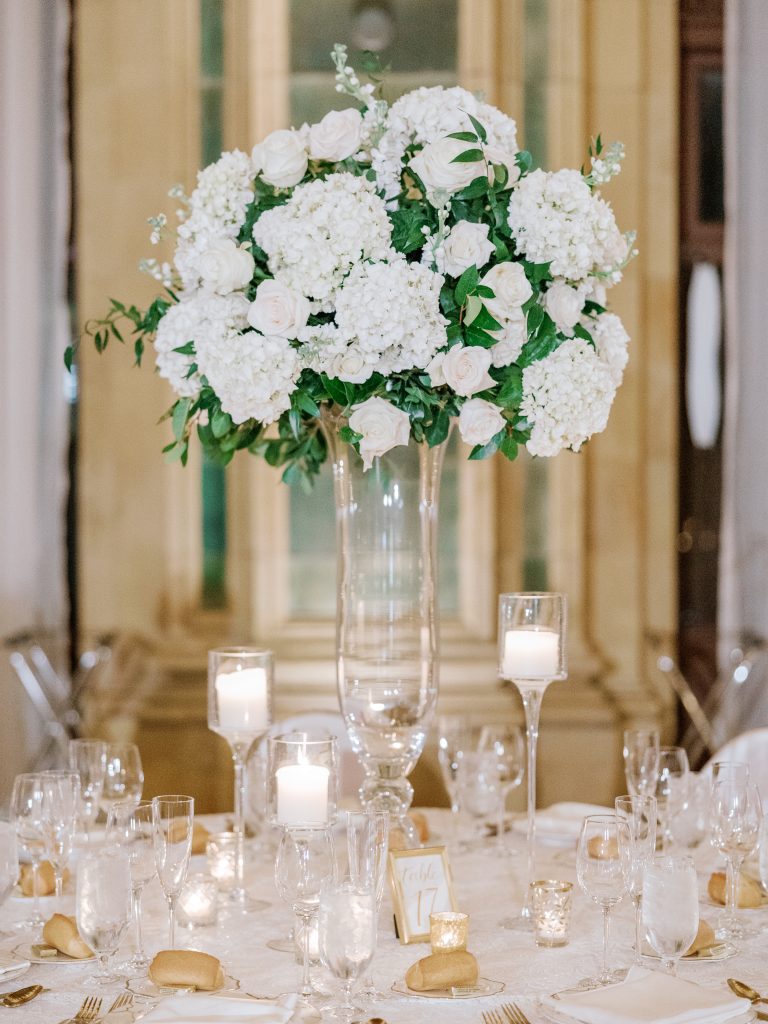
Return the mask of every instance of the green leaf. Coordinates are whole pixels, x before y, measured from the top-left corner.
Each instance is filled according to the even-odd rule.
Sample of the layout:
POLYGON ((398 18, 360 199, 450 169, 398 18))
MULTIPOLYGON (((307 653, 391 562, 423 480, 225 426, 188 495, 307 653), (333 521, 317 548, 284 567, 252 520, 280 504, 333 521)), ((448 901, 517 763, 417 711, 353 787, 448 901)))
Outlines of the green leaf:
POLYGON ((541 359, 555 351, 561 343, 557 336, 553 325, 551 331, 547 330, 541 331, 525 344, 518 359, 518 365, 525 367, 541 359))
POLYGON ((454 293, 454 298, 459 306, 463 306, 469 294, 474 291, 479 281, 479 272, 476 266, 472 265, 463 272, 457 283, 454 293))
POLYGON ((527 330, 529 335, 534 335, 544 320, 545 312, 544 308, 536 302, 529 310, 527 316, 527 330))
POLYGON ((348 426, 342 426, 339 431, 339 436, 342 441, 346 443, 353 444, 357 443, 361 440, 363 435, 356 432, 348 426))
POLYGON ((469 326, 484 309, 481 298, 476 295, 469 295, 466 301, 466 312, 464 318, 464 322, 465 326, 469 326))
POLYGON ((72 345, 68 345, 65 350, 64 355, 64 364, 67 371, 71 373, 73 364, 74 354, 74 348, 72 345))
POLYGON ((487 142, 487 133, 483 124, 472 115, 468 113, 468 116, 472 125, 482 142, 487 142))
MULTIPOLYGON (((454 200, 467 201, 486 195, 488 191, 488 181, 486 175, 480 175, 471 181, 469 185, 455 195, 454 200)), ((457 217, 457 219, 466 219, 461 217, 457 217)))
POLYGON ((592 335, 587 331, 583 325, 577 323, 574 327, 574 335, 579 338, 587 342, 594 347, 594 341, 592 335))
POLYGON ((506 427, 495 434, 486 445, 482 446, 478 445, 473 448, 469 457, 472 460, 481 460, 491 456, 497 452, 504 436, 506 427))
POLYGON ((497 339, 494 338, 489 334, 473 324, 465 328, 464 335, 467 346, 479 346, 485 348, 490 348, 495 344, 497 339))
POLYGON ((523 260, 522 262, 527 275, 530 281, 535 284, 539 284, 550 279, 550 275, 551 261, 546 263, 536 264, 523 260))
POLYGON ((524 150, 517 153, 516 156, 515 161, 522 174, 528 173, 531 169, 533 165, 533 159, 531 154, 528 150, 524 150))
POLYGON ((192 398, 187 398, 178 400, 173 408, 172 419, 172 427, 175 438, 179 441, 183 437, 192 402, 192 398))
POLYGON ((297 405, 310 416, 320 416, 320 410, 317 404, 305 391, 297 390, 295 393, 295 400, 297 405))
POLYGON ((504 456, 512 461, 517 457, 519 447, 518 443, 511 434, 507 434, 502 441, 499 447, 499 449, 504 456))
POLYGON ((466 150, 454 157, 450 162, 453 163, 466 163, 484 161, 484 152, 480 149, 472 148, 467 150, 466 150))
POLYGON ((183 345, 173 349, 174 352, 184 355, 195 355, 195 345, 194 341, 189 341, 183 345))
POLYGON ((475 133, 467 131, 462 131, 449 134, 447 137, 461 141, 474 142, 478 142, 478 137, 475 133))
POLYGON ((342 406, 346 406, 347 402, 347 394, 343 383, 335 378, 331 378, 322 373, 321 380, 325 389, 333 401, 342 406))
POLYGON ((493 317, 488 311, 486 307, 482 306, 481 310, 474 319, 474 327, 489 331, 502 330, 502 324, 493 317))
POLYGON ((588 300, 585 304, 584 308, 584 312, 589 315, 599 315, 605 312, 607 308, 592 300, 588 300))
POLYGON ((507 184, 509 177, 509 173, 508 169, 504 164, 492 164, 494 175, 495 188, 499 191, 503 191, 507 184))
POLYGON ((433 419, 431 424, 427 425, 425 429, 425 436, 429 447, 433 447, 443 442, 448 436, 450 429, 450 417, 447 411, 443 407, 433 419))
POLYGON ((211 426, 214 437, 218 439, 222 438, 232 429, 233 421, 229 415, 219 408, 213 414, 211 418, 211 426))
POLYGON ((392 245, 399 252, 407 254, 423 246, 425 238, 422 228, 429 225, 429 220, 423 209, 417 206, 405 206, 400 209, 389 213, 389 217, 392 224, 392 245))
POLYGON ((508 369, 507 374, 495 400, 503 408, 508 408, 517 407, 522 399, 523 390, 522 385, 522 369, 515 365, 508 369))

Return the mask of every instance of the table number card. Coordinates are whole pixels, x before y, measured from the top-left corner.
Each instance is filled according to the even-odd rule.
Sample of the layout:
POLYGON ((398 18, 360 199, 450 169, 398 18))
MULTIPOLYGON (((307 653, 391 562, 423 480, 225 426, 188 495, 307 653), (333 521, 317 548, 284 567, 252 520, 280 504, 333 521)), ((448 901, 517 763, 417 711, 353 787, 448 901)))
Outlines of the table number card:
POLYGON ((400 942, 404 944, 429 941, 430 913, 457 910, 448 858, 445 846, 401 851, 391 851, 388 856, 388 874, 392 894, 396 925, 400 942))

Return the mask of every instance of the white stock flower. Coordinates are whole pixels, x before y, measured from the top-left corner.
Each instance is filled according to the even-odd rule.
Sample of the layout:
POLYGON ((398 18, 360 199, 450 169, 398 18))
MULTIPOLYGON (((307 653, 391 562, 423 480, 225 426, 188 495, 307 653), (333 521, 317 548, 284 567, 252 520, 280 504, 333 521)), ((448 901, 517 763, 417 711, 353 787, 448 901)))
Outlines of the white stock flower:
POLYGON ((533 293, 522 264, 515 262, 502 262, 490 269, 482 278, 480 283, 494 291, 494 298, 482 298, 484 305, 490 314, 499 321, 519 319, 523 316, 522 307, 530 298, 533 293))
POLYGON ((589 437, 605 428, 616 389, 611 369, 587 342, 576 338, 565 341, 556 351, 523 369, 523 397, 520 411, 534 427, 526 447, 534 455, 553 456, 566 447, 576 452, 589 437))
POLYGON ((262 281, 256 289, 255 297, 249 308, 248 321, 250 325, 263 334, 280 336, 293 339, 297 337, 300 330, 306 326, 310 311, 309 301, 303 296, 276 279, 262 281))
POLYGON ((488 332, 494 337, 498 339, 490 349, 492 366, 497 367, 509 365, 517 360, 527 340, 527 329, 525 319, 505 321, 502 330, 488 332))
POLYGON ((300 182, 307 170, 308 158, 305 144, 299 132, 288 129, 279 129, 270 133, 262 142, 255 145, 252 151, 252 158, 254 165, 264 181, 278 188, 292 187, 300 182))
POLYGON ((444 242, 442 256, 444 273, 457 278, 470 266, 475 265, 478 269, 486 264, 494 251, 494 247, 489 238, 488 225, 461 220, 451 230, 444 242))
POLYGON ((196 267, 204 287, 221 295, 243 289, 249 284, 253 275, 255 264, 254 258, 248 250, 239 247, 232 238, 220 238, 212 241, 209 246, 196 258, 196 267))
POLYGON ((317 123, 312 125, 309 130, 309 155, 313 160, 342 161, 356 153, 360 146, 362 134, 362 116, 356 108, 348 108, 340 111, 334 110, 330 111, 317 123))
POLYGON ((457 343, 445 353, 441 368, 446 382, 457 395, 470 396, 495 386, 495 382, 488 372, 491 362, 490 351, 479 346, 464 346, 457 343))
POLYGON ((562 281, 556 281, 549 287, 544 296, 544 307, 547 313, 554 322, 558 330, 563 334, 570 337, 573 333, 573 328, 578 321, 581 314, 584 302, 582 290, 573 287, 562 281))
POLYGON ((623 373, 628 361, 628 350, 629 336, 621 320, 617 315, 609 313, 602 313, 594 321, 585 323, 586 328, 591 332, 599 357, 608 366, 614 383, 616 387, 620 386, 623 377, 623 373))
POLYGON ((366 470, 370 468, 374 458, 382 455, 395 446, 408 444, 410 435, 410 421, 408 415, 381 397, 372 397, 354 407, 349 419, 350 429, 363 436, 358 446, 366 470))
POLYGON ((500 407, 483 399, 475 398, 465 402, 460 411, 458 424, 461 437, 466 444, 473 445, 485 445, 506 425, 500 407))
POLYGON ((454 158, 472 147, 469 143, 445 137, 428 144, 410 160, 409 165, 419 177, 427 190, 428 198, 441 191, 450 194, 457 192, 469 185, 471 181, 485 173, 485 166, 482 161, 454 162, 454 158))

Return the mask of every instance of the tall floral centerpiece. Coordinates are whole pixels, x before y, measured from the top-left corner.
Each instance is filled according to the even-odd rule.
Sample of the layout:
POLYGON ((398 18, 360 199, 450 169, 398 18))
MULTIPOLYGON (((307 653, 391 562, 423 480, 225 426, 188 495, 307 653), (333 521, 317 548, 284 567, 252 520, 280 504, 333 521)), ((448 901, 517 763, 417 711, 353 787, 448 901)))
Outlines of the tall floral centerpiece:
MULTIPOLYGON (((283 480, 308 486, 326 458, 334 460, 339 545, 338 668, 341 708, 368 774, 362 794, 368 803, 403 815, 412 795, 406 778, 423 748, 426 725, 436 700, 435 536, 441 454, 454 421, 472 460, 498 452, 513 460, 522 444, 537 457, 578 449, 604 427, 627 360, 628 336, 619 318, 607 310, 606 295, 633 253, 631 236, 622 235, 598 188, 619 171, 622 145, 591 146, 588 170, 534 170, 530 154, 518 150, 514 120, 462 88, 418 88, 387 105, 377 84, 361 84, 340 44, 333 52, 338 90, 356 104, 329 112, 316 124, 274 131, 247 153, 231 151, 203 170, 190 197, 178 186, 169 193, 180 205, 173 264, 147 259, 142 265, 164 288, 146 311, 113 300, 106 317, 86 325, 99 350, 131 328, 138 363, 148 342, 154 346, 156 367, 178 396, 168 413, 173 432, 165 457, 185 463, 193 433, 209 457, 225 465, 242 449, 284 468, 283 480)), ((170 231, 165 214, 151 218, 153 243, 170 231)))

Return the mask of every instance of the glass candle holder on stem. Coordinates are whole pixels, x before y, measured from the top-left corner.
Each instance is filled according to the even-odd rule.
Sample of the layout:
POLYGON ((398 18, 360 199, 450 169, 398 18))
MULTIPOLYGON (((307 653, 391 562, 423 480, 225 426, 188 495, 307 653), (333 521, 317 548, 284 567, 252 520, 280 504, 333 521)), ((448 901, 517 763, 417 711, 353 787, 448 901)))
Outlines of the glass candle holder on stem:
POLYGON ((509 593, 500 595, 498 640, 499 648, 499 677, 515 684, 521 695, 525 711, 527 746, 527 874, 526 898, 519 920, 514 921, 529 930, 532 926, 532 913, 530 903, 530 883, 535 880, 535 826, 537 749, 541 703, 545 689, 552 681, 566 679, 565 639, 566 635, 566 596, 559 593, 509 593))
POLYGON ((234 647, 210 650, 208 660, 208 727, 225 738, 230 745, 234 768, 234 831, 238 837, 235 866, 236 878, 230 896, 231 902, 243 910, 262 910, 268 904, 248 898, 244 883, 246 790, 247 780, 246 766, 249 753, 254 745, 268 730, 271 720, 273 672, 273 656, 272 651, 247 647, 234 647))

